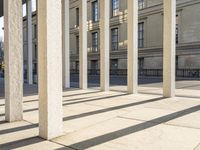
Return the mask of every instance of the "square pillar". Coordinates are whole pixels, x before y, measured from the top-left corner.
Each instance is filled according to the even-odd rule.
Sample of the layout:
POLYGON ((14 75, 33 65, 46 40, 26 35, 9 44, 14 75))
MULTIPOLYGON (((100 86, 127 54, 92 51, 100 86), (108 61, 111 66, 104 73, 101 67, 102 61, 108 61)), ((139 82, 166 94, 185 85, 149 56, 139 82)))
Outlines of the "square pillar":
POLYGON ((5 61, 5 115, 6 121, 12 122, 13 121, 19 121, 23 119, 22 99, 23 95, 23 69, 22 71, 23 65, 23 30, 22 32, 23 26, 22 22, 23 17, 22 10, 22 0, 4 0, 4 35, 5 45, 4 43, 5 49, 5 53, 4 57, 5 61))
POLYGON ((138 90, 138 1, 136 0, 128 0, 128 71, 127 69, 128 75, 128 93, 131 94, 136 94, 138 90))
POLYGON ((100 0, 100 82, 101 90, 104 91, 108 91, 109 89, 110 81, 109 77, 110 71, 110 60, 109 62, 110 56, 110 35, 110 1, 108 0, 100 0))
POLYGON ((176 1, 174 0, 164 0, 164 34, 163 53, 163 94, 164 97, 174 97, 175 95, 175 64, 176 46, 175 36, 176 18, 176 1))
POLYGON ((62 7, 61 4, 61 0, 38 0, 37 3, 38 13, 37 11, 38 17, 38 49, 39 83, 39 133, 40 137, 47 139, 51 139, 62 135, 63 131, 63 125, 62 100, 62 26, 61 22, 62 16, 61 11, 62 7))
POLYGON ((80 18, 79 35, 80 40, 79 57, 79 87, 82 89, 87 89, 88 83, 87 78, 88 80, 87 68, 88 70, 87 63, 87 33, 88 29, 87 24, 87 0, 80 0, 80 4, 79 13, 80 18))
POLYGON ((33 48, 32 33, 33 35, 32 30, 32 0, 26 0, 26 4, 27 18, 27 40, 28 56, 28 66, 27 64, 28 68, 28 84, 33 84, 33 48))
POLYGON ((62 28, 63 32, 63 87, 66 88, 70 88, 70 35, 69 28, 70 30, 69 21, 69 0, 62 0, 62 18, 63 16, 62 20, 63 20, 62 24, 63 30, 62 28))

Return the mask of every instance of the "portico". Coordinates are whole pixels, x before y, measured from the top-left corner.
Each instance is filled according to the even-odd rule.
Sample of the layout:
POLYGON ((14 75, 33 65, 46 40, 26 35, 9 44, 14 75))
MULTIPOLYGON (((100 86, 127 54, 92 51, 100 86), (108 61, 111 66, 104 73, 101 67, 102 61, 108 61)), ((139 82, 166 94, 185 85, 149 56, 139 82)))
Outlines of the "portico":
MULTIPOLYGON (((70 53, 69 48, 69 10, 69 0, 37 0, 38 32, 38 42, 39 90, 39 134, 42 138, 51 139, 59 136, 63 134, 62 107, 62 92, 63 82, 65 87, 70 87, 69 73, 70 75, 69 57, 70 53), (62 17, 64 20, 62 23, 62 17)), ((22 102, 23 92, 22 88, 23 82, 23 73, 22 69, 23 61, 22 11, 22 3, 27 3, 27 25, 28 29, 27 33, 28 45, 28 81, 31 85, 33 81, 32 64, 32 27, 31 18, 32 14, 31 7, 31 0, 24 1, 20 0, 4 0, 0 0, 0 6, 2 11, 4 7, 4 12, 0 12, 0 16, 4 15, 5 41, 5 91, 6 103, 5 108, 6 120, 10 122, 23 120, 23 113, 22 102)), ((175 89, 175 27, 176 5, 175 0, 164 0, 164 52, 164 75, 163 96, 168 97, 173 97, 175 89)), ((128 0, 128 91, 129 94, 136 94, 138 90, 138 85, 137 81, 138 75, 137 70, 138 52, 137 39, 138 9, 138 5, 137 1, 128 0)), ((106 0, 100 0, 101 6, 100 4, 101 16, 100 20, 101 40, 101 91, 109 91, 109 29, 109 2, 106 0)), ((88 89, 87 80, 87 0, 80 0, 80 25, 79 29, 80 39, 80 78, 80 88, 84 90, 88 89)))

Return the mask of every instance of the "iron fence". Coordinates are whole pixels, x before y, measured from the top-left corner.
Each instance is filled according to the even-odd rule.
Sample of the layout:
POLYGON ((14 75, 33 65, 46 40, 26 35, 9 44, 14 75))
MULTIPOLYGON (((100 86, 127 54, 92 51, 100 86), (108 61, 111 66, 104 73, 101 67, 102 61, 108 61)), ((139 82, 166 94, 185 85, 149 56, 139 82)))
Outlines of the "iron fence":
MULTIPOLYGON (((177 69, 176 72, 176 77, 191 78, 200 78, 200 69, 177 69)), ((141 77, 151 77, 149 76, 156 77, 162 77, 163 75, 163 70, 161 69, 139 69, 138 71, 138 75, 141 77)), ((117 76, 126 76, 127 74, 127 69, 110 69, 110 75, 117 76)), ((89 75, 100 75, 100 70, 98 69, 89 69, 88 72, 89 75)), ((71 74, 79 74, 79 70, 75 69, 72 69, 71 72, 71 74)))

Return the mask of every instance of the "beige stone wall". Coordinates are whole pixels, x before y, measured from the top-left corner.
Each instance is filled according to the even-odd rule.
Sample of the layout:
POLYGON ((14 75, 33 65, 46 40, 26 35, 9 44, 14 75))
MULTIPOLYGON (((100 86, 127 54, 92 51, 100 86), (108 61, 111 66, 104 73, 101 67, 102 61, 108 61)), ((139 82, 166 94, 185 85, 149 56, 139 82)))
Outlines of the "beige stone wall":
POLYGON ((163 15, 160 13, 156 13, 158 14, 153 14, 148 16, 147 19, 144 20, 145 26, 145 30, 146 28, 145 32, 146 36, 144 37, 146 37, 145 42, 146 40, 145 47, 161 47, 163 42, 163 15))
POLYGON ((179 65, 179 69, 189 69, 193 68, 191 69, 196 69, 200 68, 200 62, 199 64, 200 60, 200 59, 199 55, 182 55, 184 56, 179 56, 179 60, 178 65, 179 63, 178 67, 179 65))
POLYGON ((180 17, 181 24, 180 28, 181 32, 180 37, 180 41, 181 43, 198 42, 200 41, 200 9, 200 2, 199 4, 191 5, 183 8, 181 12, 181 19, 180 17))
POLYGON ((162 57, 146 57, 144 60, 144 69, 162 69, 163 64, 163 60, 162 57))

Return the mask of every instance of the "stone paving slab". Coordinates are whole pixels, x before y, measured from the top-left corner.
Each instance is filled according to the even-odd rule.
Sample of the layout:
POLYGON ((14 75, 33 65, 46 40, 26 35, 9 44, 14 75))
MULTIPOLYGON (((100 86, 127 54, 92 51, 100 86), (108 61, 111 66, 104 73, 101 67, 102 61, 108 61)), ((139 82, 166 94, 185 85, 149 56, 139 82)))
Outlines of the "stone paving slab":
POLYGON ((118 149, 120 150, 135 149, 144 150, 148 149, 157 150, 163 149, 164 150, 175 150, 179 149, 184 150, 189 150, 194 148, 199 144, 200 140, 200 131, 196 129, 193 129, 160 124, 149 122, 144 122, 133 120, 121 118, 115 118, 110 120, 96 125, 64 136, 53 140, 61 144, 78 149, 89 149, 102 150, 107 149, 114 150, 118 149))
MULTIPOLYGON (((152 87, 140 87, 140 91, 146 92, 144 94, 128 95, 124 92, 118 92, 118 90, 126 89, 126 87, 117 86, 113 87, 114 91, 106 92, 100 92, 98 88, 85 90, 72 89, 63 91, 63 114, 64 136, 54 139, 51 141, 46 141, 38 137, 38 95, 25 96, 23 100, 24 116, 24 121, 12 123, 4 123, 4 99, 1 99, 0 108, 0 149, 50 149, 67 150, 71 148, 84 149, 115 150, 150 149, 156 150, 157 149, 169 150, 173 149, 190 150, 200 150, 200 98, 198 98, 199 93, 195 90, 190 90, 193 96, 189 98, 187 96, 171 98, 163 98, 161 94, 162 89, 156 87, 152 89, 152 87), (145 94, 149 92, 154 94, 145 94)), ((188 90, 179 90, 180 94, 185 94, 189 95, 188 90)))

